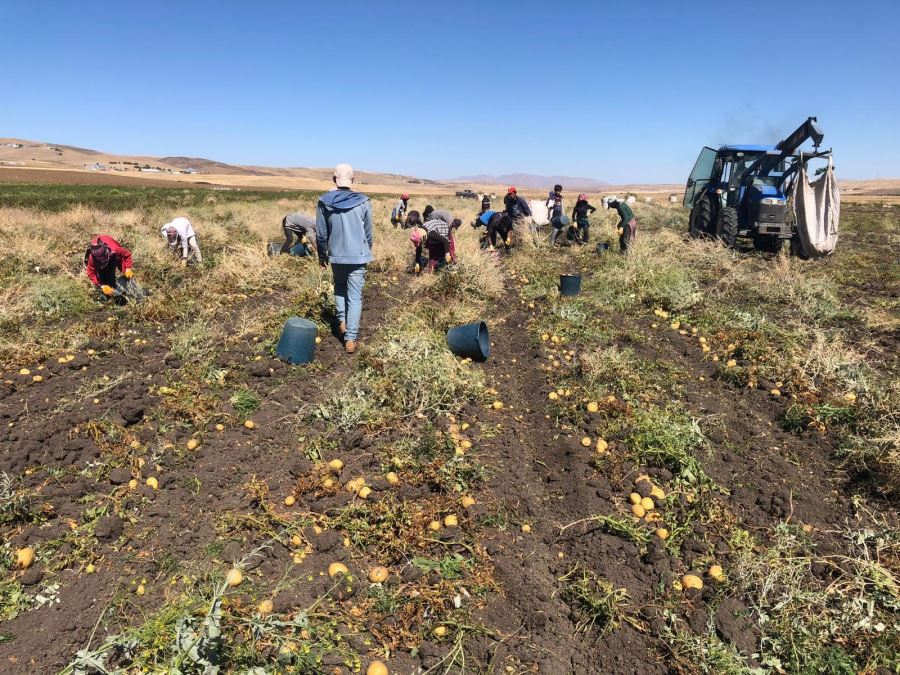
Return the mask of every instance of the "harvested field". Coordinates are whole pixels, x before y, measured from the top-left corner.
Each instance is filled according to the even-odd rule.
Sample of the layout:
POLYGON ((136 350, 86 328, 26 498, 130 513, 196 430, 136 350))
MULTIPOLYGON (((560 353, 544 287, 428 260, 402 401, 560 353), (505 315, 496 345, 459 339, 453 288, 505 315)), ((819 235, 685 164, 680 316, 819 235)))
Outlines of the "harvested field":
MULTIPOLYGON (((361 351, 348 357, 331 331, 330 276, 308 259, 265 256, 266 241, 279 239, 283 213, 314 208, 311 195, 273 194, 248 200, 212 195, 114 209, 109 201, 0 209, 0 534, 0 662, 7 673, 265 672, 354 673, 381 659, 393 673, 884 673, 900 671, 900 518, 900 393, 897 363, 900 215, 877 204, 845 206, 842 240, 834 257, 817 262, 722 248, 714 242, 688 240, 681 208, 637 203, 639 243, 627 258, 589 246, 549 251, 521 239, 499 262, 480 251, 473 228, 462 226, 459 265, 436 276, 413 277, 407 234, 388 225, 391 199, 375 198, 377 260, 368 270, 361 351), (141 306, 116 308, 96 303, 80 268, 86 240, 104 230, 132 247, 138 278, 152 294, 141 306), (284 321, 295 314, 320 324, 315 364, 292 368, 272 357, 284 321), (157 227, 178 213, 192 218, 204 250, 203 268, 180 268, 165 254, 157 227), (485 364, 460 361, 446 350, 446 328, 480 318, 489 324, 493 351, 485 364), (560 273, 581 273, 583 294, 567 300, 556 291, 560 273), (24 568, 15 561, 26 548, 35 558, 24 568)), ((591 225, 594 241, 614 239, 613 217, 598 210, 591 225)), ((469 222, 473 206, 444 196, 432 200, 469 222)))

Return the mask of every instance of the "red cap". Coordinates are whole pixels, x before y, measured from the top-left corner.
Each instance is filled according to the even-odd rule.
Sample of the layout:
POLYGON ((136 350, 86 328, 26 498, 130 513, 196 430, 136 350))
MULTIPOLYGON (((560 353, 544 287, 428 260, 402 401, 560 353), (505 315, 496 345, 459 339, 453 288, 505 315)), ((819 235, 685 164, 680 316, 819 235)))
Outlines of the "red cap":
POLYGON ((512 186, 508 188, 508 193, 512 193, 513 194, 517 193, 516 187, 512 186))

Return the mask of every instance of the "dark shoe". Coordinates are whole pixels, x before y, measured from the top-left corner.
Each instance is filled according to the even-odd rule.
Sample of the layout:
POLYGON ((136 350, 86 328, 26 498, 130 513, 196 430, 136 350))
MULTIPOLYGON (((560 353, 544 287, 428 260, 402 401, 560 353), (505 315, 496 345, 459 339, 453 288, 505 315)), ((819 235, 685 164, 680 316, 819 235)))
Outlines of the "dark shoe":
POLYGON ((351 354, 356 352, 358 345, 357 341, 351 341, 353 340, 345 342, 345 349, 346 353, 351 354))

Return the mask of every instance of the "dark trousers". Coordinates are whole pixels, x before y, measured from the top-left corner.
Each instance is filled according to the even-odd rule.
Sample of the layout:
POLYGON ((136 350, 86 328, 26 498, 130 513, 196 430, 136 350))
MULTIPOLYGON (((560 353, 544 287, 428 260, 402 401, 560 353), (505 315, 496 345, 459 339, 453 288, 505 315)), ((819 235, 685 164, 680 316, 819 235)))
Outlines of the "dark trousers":
POLYGON ((635 219, 632 219, 627 223, 620 221, 618 228, 621 232, 619 239, 621 253, 625 254, 635 241, 637 224, 635 219))
POLYGON ((425 244, 428 251, 428 265, 433 269, 440 268, 446 264, 446 258, 450 250, 450 243, 448 238, 444 237, 436 232, 433 231, 428 233, 425 244))
POLYGON ((587 218, 580 218, 576 221, 580 231, 581 237, 581 241, 586 244, 589 240, 589 231, 590 223, 587 218))
POLYGON ((496 226, 488 225, 487 230, 489 240, 491 245, 495 247, 497 246, 497 237, 499 236, 502 244, 505 246, 508 238, 513 229, 511 224, 502 223, 496 226))

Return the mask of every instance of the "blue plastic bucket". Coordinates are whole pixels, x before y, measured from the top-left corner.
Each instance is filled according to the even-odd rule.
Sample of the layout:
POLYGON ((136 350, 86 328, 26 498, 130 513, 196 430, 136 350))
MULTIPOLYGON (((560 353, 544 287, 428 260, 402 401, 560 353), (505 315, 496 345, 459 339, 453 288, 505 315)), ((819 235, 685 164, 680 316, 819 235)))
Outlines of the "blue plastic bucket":
POLYGON ((447 344, 451 352, 458 356, 470 358, 475 361, 484 361, 488 358, 490 351, 490 342, 488 329, 485 322, 480 321, 448 329, 447 335, 447 344))
POLYGON ((275 256, 280 254, 281 244, 276 242, 269 242, 267 250, 269 256, 275 256))
POLYGON ((290 248, 290 255, 294 256, 305 257, 310 256, 310 250, 307 244, 303 243, 299 243, 290 248))
POLYGON ((563 296, 575 296, 579 294, 581 287, 581 275, 560 275, 560 294, 563 296))
POLYGON ((316 324, 308 320, 298 317, 290 317, 286 322, 276 349, 276 354, 278 358, 292 364, 304 364, 312 362, 314 358, 317 330, 316 324))

